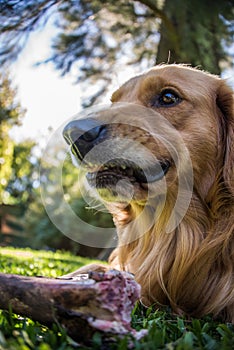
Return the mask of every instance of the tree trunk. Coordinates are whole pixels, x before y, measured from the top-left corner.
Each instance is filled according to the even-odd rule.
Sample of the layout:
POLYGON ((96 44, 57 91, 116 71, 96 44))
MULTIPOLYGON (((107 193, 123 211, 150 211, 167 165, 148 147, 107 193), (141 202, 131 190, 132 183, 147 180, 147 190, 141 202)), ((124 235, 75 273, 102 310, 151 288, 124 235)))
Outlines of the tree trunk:
POLYGON ((165 0, 163 11, 171 24, 170 29, 164 20, 162 21, 160 31, 161 35, 156 58, 156 63, 186 63, 196 67, 197 66, 214 74, 221 74, 220 64, 224 56, 220 38, 221 34, 218 28, 219 24, 219 14, 217 9, 208 2, 201 0, 187 0, 183 1, 179 0, 165 0))

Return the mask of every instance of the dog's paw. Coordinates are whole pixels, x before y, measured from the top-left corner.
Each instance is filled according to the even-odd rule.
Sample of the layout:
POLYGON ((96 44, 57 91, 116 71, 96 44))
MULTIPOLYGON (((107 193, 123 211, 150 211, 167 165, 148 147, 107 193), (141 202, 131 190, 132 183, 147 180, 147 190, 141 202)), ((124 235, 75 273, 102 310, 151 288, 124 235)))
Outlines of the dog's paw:
POLYGON ((79 275, 88 274, 91 272, 97 272, 104 273, 110 270, 110 266, 102 264, 96 264, 92 263, 94 264, 90 264, 83 266, 75 271, 65 275, 61 276, 61 278, 67 279, 71 278, 75 278, 79 275))

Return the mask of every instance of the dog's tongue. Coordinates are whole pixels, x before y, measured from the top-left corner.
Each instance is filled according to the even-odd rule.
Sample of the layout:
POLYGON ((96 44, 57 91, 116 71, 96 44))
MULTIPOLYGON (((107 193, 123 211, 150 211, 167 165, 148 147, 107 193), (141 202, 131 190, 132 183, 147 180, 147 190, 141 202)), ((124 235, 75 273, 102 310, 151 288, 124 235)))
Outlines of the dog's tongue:
POLYGON ((138 182, 143 183, 150 183, 161 180, 166 174, 170 166, 170 163, 167 161, 163 162, 158 162, 144 170, 143 170, 140 168, 138 168, 134 169, 134 176, 138 182))

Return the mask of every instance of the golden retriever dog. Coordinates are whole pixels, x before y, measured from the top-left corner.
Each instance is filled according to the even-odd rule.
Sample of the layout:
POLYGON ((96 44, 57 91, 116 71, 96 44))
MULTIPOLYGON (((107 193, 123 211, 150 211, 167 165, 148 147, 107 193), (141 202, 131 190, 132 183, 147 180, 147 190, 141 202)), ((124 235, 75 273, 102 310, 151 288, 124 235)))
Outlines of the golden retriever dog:
MULTIPOLYGON (((175 313, 198 317, 209 314, 228 322, 234 322, 234 133, 233 92, 226 82, 218 77, 185 65, 158 65, 145 73, 131 79, 121 86, 112 96, 110 107, 79 120, 73 120, 64 128, 64 137, 71 146, 72 156, 86 175, 86 185, 104 204, 112 214, 118 232, 118 245, 110 257, 110 267, 128 271, 134 274, 137 282, 141 285, 142 301, 144 305, 154 304, 158 307, 169 304, 175 313)), ((108 268, 97 265, 91 265, 78 270, 74 274, 94 269, 101 270, 108 268)))

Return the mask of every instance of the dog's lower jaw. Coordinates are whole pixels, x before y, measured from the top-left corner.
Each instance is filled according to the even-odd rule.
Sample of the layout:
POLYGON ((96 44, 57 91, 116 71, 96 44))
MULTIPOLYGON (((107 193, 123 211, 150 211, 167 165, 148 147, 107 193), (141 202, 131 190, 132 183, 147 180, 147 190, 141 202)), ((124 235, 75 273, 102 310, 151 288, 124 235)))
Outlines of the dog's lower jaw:
POLYGON ((148 197, 148 185, 146 184, 142 185, 138 183, 132 183, 127 180, 129 179, 121 179, 115 186, 111 184, 106 184, 101 187, 97 187, 93 185, 90 185, 89 181, 87 181, 87 178, 85 183, 87 188, 91 191, 96 198, 100 201, 108 204, 109 203, 115 204, 115 202, 117 206, 125 206, 133 202, 142 203, 142 205, 147 201, 148 197))

